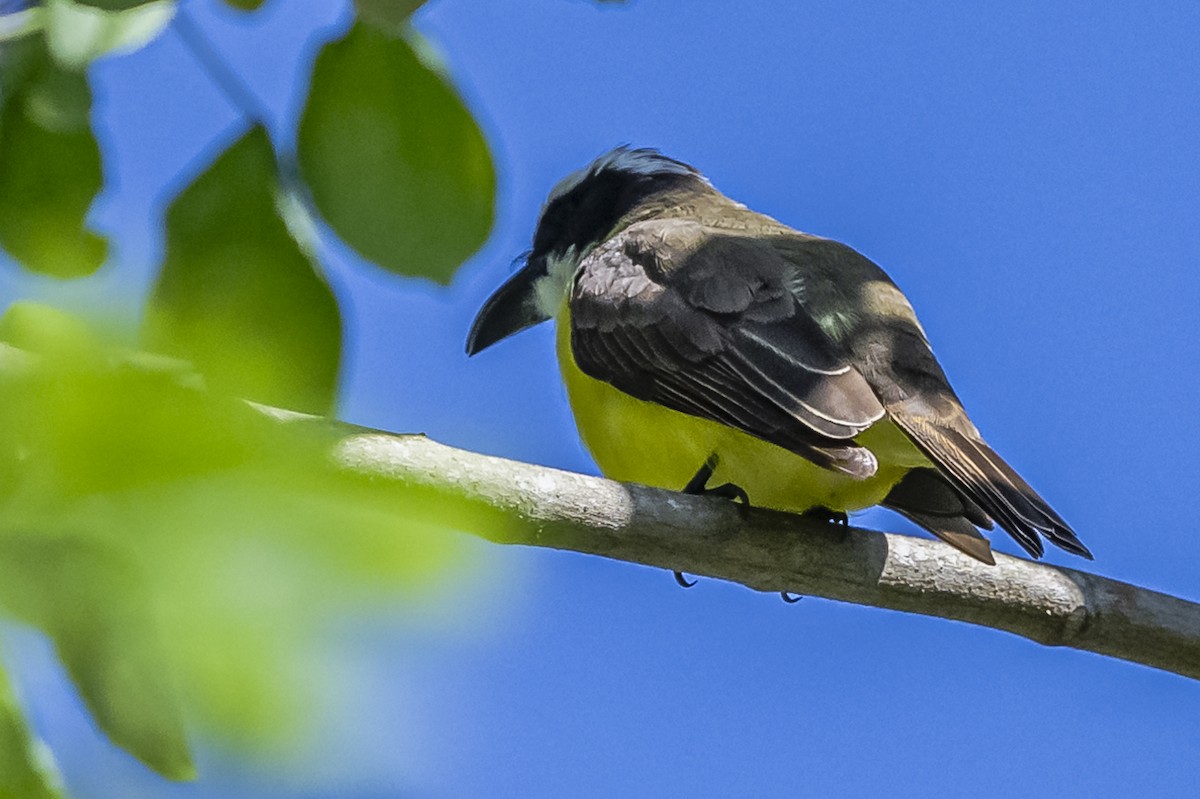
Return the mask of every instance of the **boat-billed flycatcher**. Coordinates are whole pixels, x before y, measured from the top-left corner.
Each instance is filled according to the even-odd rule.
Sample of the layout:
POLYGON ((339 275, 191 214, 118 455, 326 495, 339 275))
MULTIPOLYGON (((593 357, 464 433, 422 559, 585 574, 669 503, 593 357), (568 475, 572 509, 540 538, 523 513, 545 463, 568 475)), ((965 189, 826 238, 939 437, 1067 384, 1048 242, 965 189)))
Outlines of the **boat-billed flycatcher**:
POLYGON ((661 487, 702 489, 708 478, 739 487, 753 504, 788 511, 850 511, 880 504, 898 511, 968 555, 992 564, 990 545, 977 529, 999 524, 1035 559, 1043 554, 1042 538, 1081 557, 1092 557, 1065 521, 982 440, 943 373, 909 302, 881 268, 845 244, 797 231, 726 197, 693 167, 649 149, 617 148, 556 185, 544 205, 526 264, 489 298, 472 325, 466 349, 471 355, 514 333, 555 316, 559 360, 580 435, 606 477, 661 487))

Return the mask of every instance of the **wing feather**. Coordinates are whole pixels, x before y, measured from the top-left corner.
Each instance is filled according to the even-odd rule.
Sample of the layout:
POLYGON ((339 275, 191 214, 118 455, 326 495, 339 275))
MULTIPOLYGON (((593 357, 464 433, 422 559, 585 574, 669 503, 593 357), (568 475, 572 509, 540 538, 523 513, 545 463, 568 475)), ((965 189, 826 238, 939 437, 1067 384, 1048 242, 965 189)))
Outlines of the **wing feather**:
POLYGON ((775 242, 789 260, 805 263, 808 285, 807 308, 815 317, 837 320, 838 338, 850 353, 849 362, 865 377, 886 409, 888 416, 938 469, 942 476, 970 505, 960 517, 977 525, 984 514, 994 520, 1034 558, 1044 553, 1043 538, 1068 551, 1089 558, 1091 554, 1063 518, 986 443, 969 419, 934 355, 909 303, 879 266, 844 244, 828 240, 779 237, 775 242))
POLYGON ((868 384, 802 309, 787 290, 789 263, 751 237, 717 233, 687 222, 670 220, 634 225, 598 248, 582 262, 570 299, 572 351, 581 370, 636 397, 725 424, 788 449, 823 466, 867 478, 878 468, 874 457, 851 440, 884 415, 883 408, 868 384))

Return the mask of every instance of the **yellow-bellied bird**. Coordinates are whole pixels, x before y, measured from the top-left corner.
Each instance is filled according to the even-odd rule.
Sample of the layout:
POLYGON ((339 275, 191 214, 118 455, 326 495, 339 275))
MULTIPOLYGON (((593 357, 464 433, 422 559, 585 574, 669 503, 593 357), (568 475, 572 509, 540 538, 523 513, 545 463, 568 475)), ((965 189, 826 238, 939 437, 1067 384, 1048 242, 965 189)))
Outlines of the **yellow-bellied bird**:
POLYGON ((650 149, 617 148, 558 184, 544 205, 526 264, 488 299, 471 328, 466 350, 471 355, 511 334, 554 316, 561 369, 581 437, 605 476, 654 486, 702 491, 710 476, 758 505, 789 511, 847 512, 878 504, 897 510, 942 539, 983 562, 994 563, 988 541, 975 528, 1000 524, 1033 558, 1043 555, 1043 539, 1084 558, 1092 556, 1063 519, 985 443, 949 384, 906 297, 877 265, 845 244, 797 231, 726 197, 694 168, 650 149))

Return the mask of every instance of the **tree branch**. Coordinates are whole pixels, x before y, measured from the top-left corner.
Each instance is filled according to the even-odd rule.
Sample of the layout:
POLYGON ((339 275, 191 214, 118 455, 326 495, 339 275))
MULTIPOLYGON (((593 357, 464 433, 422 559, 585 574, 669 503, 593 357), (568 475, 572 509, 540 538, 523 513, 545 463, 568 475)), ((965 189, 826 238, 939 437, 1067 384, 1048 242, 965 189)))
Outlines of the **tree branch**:
MULTIPOLYGON (((626 484, 455 449, 416 435, 395 435, 309 415, 248 403, 281 437, 307 442, 303 451, 285 457, 316 462, 355 492, 353 499, 371 503, 407 522, 457 528, 495 542, 569 550, 739 583, 755 590, 797 593, 963 621, 1014 633, 1044 644, 1091 651, 1200 679, 1200 604, 1083 572, 996 554, 996 566, 983 565, 939 541, 824 524, 792 515, 753 508, 745 521, 731 502, 626 484)), ((0 343, 0 375, 12 381, 39 371, 39 356, 0 343)), ((125 368, 179 371, 181 362, 139 354, 126 360, 125 368)), ((201 390, 201 383, 179 378, 180 390, 201 390)))
MULTIPOLYGON (((1200 679, 1200 604, 1084 572, 996 554, 996 566, 985 565, 936 540, 828 525, 788 514, 756 509, 744 521, 732 503, 607 480, 450 448, 418 435, 393 435, 317 419, 333 434, 331 465, 338 473, 365 481, 372 493, 415 489, 456 500, 439 504, 433 523, 447 525, 445 509, 466 500, 470 518, 460 520, 464 530, 495 542, 568 550, 733 582, 761 591, 785 591, 957 620, 1010 632, 1044 644, 1091 651, 1200 679)), ((315 419, 256 405, 277 420, 315 419)))

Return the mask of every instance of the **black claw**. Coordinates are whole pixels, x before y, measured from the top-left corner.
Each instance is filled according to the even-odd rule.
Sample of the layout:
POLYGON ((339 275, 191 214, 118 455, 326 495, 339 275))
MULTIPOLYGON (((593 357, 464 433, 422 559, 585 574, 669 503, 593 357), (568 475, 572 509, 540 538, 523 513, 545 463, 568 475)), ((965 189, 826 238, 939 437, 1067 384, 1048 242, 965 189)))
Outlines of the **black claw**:
POLYGON ((705 462, 682 490, 682 493, 693 495, 713 495, 740 502, 739 507, 739 512, 744 519, 751 506, 747 492, 738 485, 731 483, 727 483, 711 488, 707 487, 707 482, 712 476, 719 462, 719 458, 714 452, 705 462))
MULTIPOLYGON (((682 490, 682 493, 693 495, 714 495, 726 498, 732 501, 738 501, 737 508, 740 516, 744 519, 748 514, 750 507, 749 497, 746 491, 733 483, 727 483, 710 489, 706 485, 713 475, 719 462, 719 456, 713 452, 682 490)), ((676 583, 684 588, 690 588, 696 584, 695 580, 689 582, 681 572, 675 571, 674 576, 676 583)))
POLYGON ((803 597, 803 595, 793 595, 786 591, 784 591, 779 593, 783 601, 788 604, 793 604, 799 602, 803 597))

